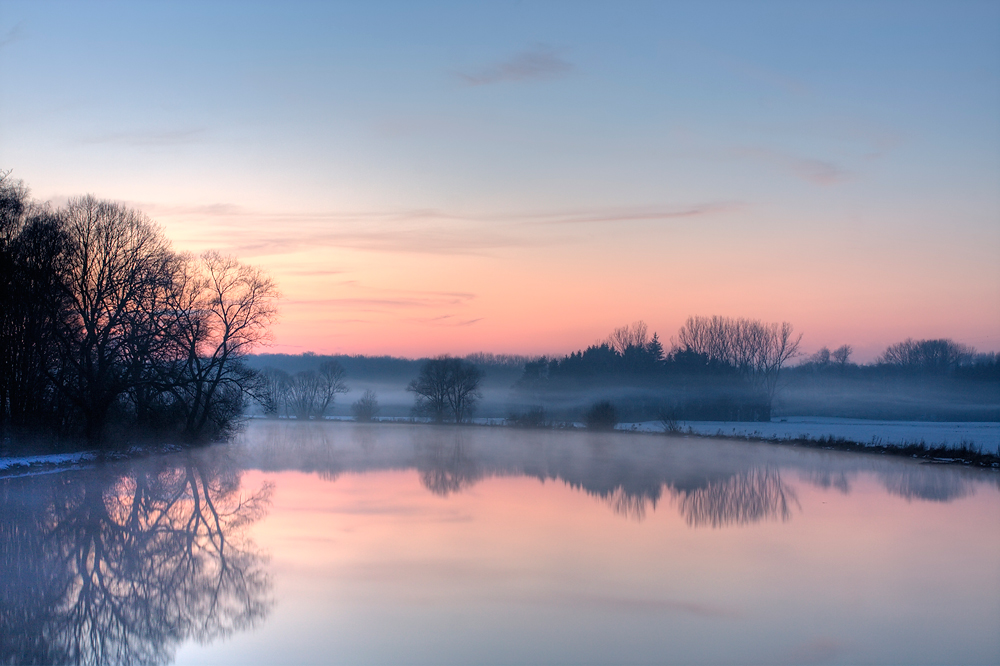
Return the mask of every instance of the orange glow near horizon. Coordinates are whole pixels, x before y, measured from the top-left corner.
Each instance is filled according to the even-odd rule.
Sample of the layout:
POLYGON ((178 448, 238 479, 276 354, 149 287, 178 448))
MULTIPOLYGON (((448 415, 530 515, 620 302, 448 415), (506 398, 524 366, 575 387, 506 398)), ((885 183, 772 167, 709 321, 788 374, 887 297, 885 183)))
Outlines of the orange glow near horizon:
MULTIPOLYGON (((283 295, 272 343, 259 352, 388 355, 416 357, 479 352, 559 355, 580 349, 607 336, 615 327, 643 319, 667 346, 688 316, 718 314, 792 323, 803 335, 802 352, 809 353, 822 346, 853 345, 855 361, 872 361, 887 345, 904 339, 949 337, 984 351, 1000 351, 1000 308, 990 302, 997 285, 954 270, 954 266, 916 265, 909 254, 887 253, 879 244, 854 250, 855 257, 846 266, 840 255, 803 256, 795 250, 806 240, 793 236, 779 245, 738 232, 708 248, 699 248, 694 229, 667 227, 627 231, 597 240, 546 229, 518 239, 524 246, 428 251, 292 243, 279 251, 262 250, 240 235, 185 217, 162 218, 180 250, 219 247, 271 272, 283 295), (664 250, 694 244, 694 252, 664 250)), ((719 213, 723 222, 747 224, 741 211, 719 213)), ((969 251, 987 254, 988 246, 969 251)))

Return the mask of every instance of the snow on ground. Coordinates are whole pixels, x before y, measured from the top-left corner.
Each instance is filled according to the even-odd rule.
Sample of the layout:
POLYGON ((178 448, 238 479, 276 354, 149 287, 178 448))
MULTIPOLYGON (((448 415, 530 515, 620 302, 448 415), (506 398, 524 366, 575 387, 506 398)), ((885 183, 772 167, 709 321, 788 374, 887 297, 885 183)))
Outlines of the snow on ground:
MULTIPOLYGON (((681 431, 704 435, 715 435, 777 439, 815 439, 831 437, 859 443, 876 445, 925 444, 929 446, 943 445, 956 448, 966 445, 981 447, 984 452, 994 452, 1000 449, 1000 422, 945 422, 891 421, 821 417, 787 417, 768 422, 681 421, 677 424, 681 431)), ((639 423, 619 424, 618 429, 654 432, 663 432, 663 424, 657 421, 639 423)))
MULTIPOLYGON (((935 422, 874 420, 827 417, 786 417, 767 422, 678 421, 681 433, 767 439, 823 439, 831 437, 861 444, 880 445, 925 444, 929 446, 942 445, 958 449, 967 444, 991 453, 1000 450, 1000 422, 935 422)), ((619 424, 616 429, 644 432, 664 432, 663 422, 658 421, 619 424)), ((472 423, 483 425, 504 425, 507 419, 481 417, 471 419, 472 423)), ((429 421, 429 419, 416 419, 384 417, 379 421, 429 421)), ((586 427, 583 422, 568 422, 555 425, 582 429, 586 427)), ((352 419, 333 417, 340 421, 352 419)))
POLYGON ((93 452, 80 452, 74 453, 0 458, 0 472, 25 470, 29 468, 37 468, 53 466, 64 466, 89 462, 97 458, 97 454, 93 452))

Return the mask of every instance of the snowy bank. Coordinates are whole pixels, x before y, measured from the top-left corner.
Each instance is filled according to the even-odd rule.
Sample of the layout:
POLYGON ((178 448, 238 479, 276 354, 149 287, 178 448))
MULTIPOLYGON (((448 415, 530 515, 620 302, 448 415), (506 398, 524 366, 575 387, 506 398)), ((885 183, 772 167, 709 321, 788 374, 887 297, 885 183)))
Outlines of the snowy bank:
POLYGON ((40 470, 57 467, 65 467, 92 462, 97 459, 98 454, 92 451, 84 452, 31 456, 9 457, 0 458, 0 473, 6 473, 10 472, 17 473, 28 471, 40 470))
MULTIPOLYGON (((800 439, 813 440, 830 438, 880 446, 924 443, 929 446, 945 446, 951 448, 960 448, 964 446, 979 447, 986 453, 995 453, 1000 447, 1000 422, 945 422, 889 421, 824 417, 788 417, 768 422, 679 421, 677 425, 683 433, 784 440, 800 439)), ((651 432, 663 432, 663 425, 659 420, 639 423, 619 424, 618 429, 651 432)))

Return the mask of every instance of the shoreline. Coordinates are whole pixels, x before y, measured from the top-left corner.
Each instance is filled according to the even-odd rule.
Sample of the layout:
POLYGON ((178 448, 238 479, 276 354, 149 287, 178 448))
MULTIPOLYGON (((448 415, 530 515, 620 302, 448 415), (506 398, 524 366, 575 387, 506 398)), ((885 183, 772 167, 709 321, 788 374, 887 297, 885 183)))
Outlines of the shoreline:
MULTIPOLYGON (((640 435, 659 437, 676 437, 749 442, 810 449, 888 456, 920 460, 920 464, 941 465, 961 465, 1000 472, 1000 453, 989 453, 970 445, 954 446, 906 442, 896 444, 866 443, 839 437, 784 437, 749 434, 728 434, 721 431, 714 433, 696 432, 691 427, 672 430, 639 429, 636 423, 609 430, 590 430, 581 424, 565 422, 532 427, 522 427, 509 424, 502 418, 492 418, 457 424, 435 424, 453 427, 499 427, 528 430, 552 430, 640 435)), ((173 442, 153 445, 136 445, 127 449, 103 452, 89 449, 48 454, 20 455, 0 455, 0 478, 10 478, 92 467, 101 463, 135 459, 149 456, 184 451, 186 447, 173 442)), ((426 421, 403 417, 386 417, 366 424, 376 426, 401 424, 414 425, 435 425, 426 421)), ((359 423, 352 419, 335 417, 318 421, 303 421, 303 423, 359 423)), ((276 419, 285 422, 298 422, 297 419, 276 419)), ((250 417, 247 421, 266 420, 250 417)))

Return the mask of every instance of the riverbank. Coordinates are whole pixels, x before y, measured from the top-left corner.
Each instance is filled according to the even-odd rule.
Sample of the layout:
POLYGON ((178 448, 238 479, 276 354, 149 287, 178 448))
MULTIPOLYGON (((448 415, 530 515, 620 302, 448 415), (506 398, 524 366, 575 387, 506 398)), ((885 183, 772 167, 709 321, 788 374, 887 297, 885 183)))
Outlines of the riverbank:
MULTIPOLYGON (((991 437, 1000 430, 1000 423, 980 423, 864 422, 846 419, 800 419, 769 423, 699 422, 678 422, 667 431, 662 422, 620 423, 613 432, 625 434, 746 441, 786 446, 910 458, 929 464, 964 465, 1000 471, 1000 449, 989 449, 971 438, 991 437), (910 441, 900 438, 904 434, 927 433, 929 429, 943 439, 929 445, 924 437, 910 441), (870 433, 876 428, 876 433, 860 441, 836 432, 870 433), (810 436, 808 426, 824 426, 810 436), (955 432, 962 433, 962 440, 955 441, 955 432)), ((108 452, 89 450, 30 455, 26 454, 0 456, 0 477, 40 474, 93 466, 103 461, 128 459, 182 450, 179 444, 140 445, 108 452)), ((479 418, 463 426, 514 428, 504 419, 479 418)), ((412 424, 426 419, 387 417, 375 420, 374 425, 412 424)), ((585 431, 585 426, 581 422, 550 423, 545 428, 585 431)), ((353 419, 328 416, 327 421, 354 423, 353 419)))

